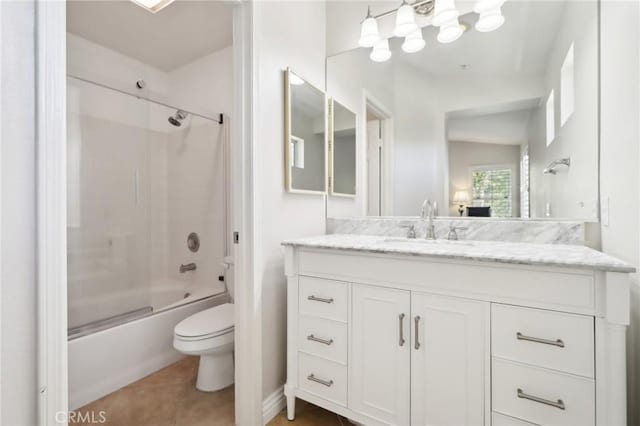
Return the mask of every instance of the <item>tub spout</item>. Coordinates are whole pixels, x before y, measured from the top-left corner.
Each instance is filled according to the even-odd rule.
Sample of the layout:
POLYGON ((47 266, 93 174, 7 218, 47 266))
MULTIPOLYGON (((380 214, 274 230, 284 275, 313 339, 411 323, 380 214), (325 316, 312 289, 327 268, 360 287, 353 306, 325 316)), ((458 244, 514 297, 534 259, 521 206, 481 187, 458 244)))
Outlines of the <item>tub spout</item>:
POLYGON ((196 270, 197 267, 195 263, 190 263, 186 264, 181 264, 179 269, 180 273, 184 273, 189 271, 193 271, 196 270))

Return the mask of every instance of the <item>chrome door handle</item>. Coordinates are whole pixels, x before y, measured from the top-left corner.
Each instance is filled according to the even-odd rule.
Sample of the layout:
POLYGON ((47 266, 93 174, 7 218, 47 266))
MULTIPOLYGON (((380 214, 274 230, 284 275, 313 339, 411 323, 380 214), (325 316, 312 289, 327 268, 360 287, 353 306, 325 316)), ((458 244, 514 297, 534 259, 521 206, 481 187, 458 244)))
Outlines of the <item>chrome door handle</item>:
POLYGON ((403 321, 405 317, 405 314, 403 313, 399 315, 399 346, 403 346, 405 342, 405 340, 403 334, 403 321))
POLYGON ((520 398, 530 400, 542 404, 551 406, 557 408, 561 410, 565 410, 565 405, 563 400, 559 399, 556 401, 554 401, 538 397, 526 393, 519 388, 517 390, 517 397, 520 398))
POLYGON ((331 387, 333 384, 334 383, 333 380, 326 381, 315 377, 313 373, 307 377, 307 380, 312 381, 318 383, 327 387, 331 387))
POLYGON ((331 339, 327 340, 315 337, 313 334, 311 334, 307 336, 307 340, 316 342, 321 343, 326 345, 330 345, 333 343, 333 339, 331 339))
POLYGON ((311 301, 315 301, 329 304, 334 302, 334 299, 332 298, 325 298, 317 297, 313 295, 309 295, 307 299, 311 301))
POLYGON ((552 340, 527 336, 517 331, 516 336, 518 340, 528 341, 538 343, 555 346, 562 348, 566 347, 564 343, 561 339, 552 340))
POLYGON ((421 318, 420 316, 415 316, 414 319, 415 343, 414 347, 417 351, 420 347, 419 336, 419 322, 421 318))

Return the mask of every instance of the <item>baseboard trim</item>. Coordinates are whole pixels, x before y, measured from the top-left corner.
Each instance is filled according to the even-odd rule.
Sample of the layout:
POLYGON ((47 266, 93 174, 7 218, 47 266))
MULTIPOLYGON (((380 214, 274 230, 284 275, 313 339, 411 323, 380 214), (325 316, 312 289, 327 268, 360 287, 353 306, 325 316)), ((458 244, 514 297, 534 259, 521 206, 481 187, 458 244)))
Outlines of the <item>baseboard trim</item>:
POLYGON ((286 399, 284 395, 283 387, 280 387, 265 399, 264 398, 262 411, 263 417, 263 425, 265 425, 278 415, 286 406, 286 399))

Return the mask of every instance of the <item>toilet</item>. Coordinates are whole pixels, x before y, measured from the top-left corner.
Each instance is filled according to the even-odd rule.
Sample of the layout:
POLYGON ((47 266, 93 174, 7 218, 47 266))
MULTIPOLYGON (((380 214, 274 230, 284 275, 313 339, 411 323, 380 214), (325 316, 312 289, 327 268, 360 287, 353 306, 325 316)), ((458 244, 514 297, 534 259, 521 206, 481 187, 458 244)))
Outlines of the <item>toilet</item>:
POLYGON ((174 330, 174 339, 173 344, 175 349, 183 354, 200 356, 196 387, 199 391, 212 392, 227 387, 234 383, 234 361, 233 357, 234 343, 234 305, 230 303, 225 303, 194 314, 177 324, 174 330))

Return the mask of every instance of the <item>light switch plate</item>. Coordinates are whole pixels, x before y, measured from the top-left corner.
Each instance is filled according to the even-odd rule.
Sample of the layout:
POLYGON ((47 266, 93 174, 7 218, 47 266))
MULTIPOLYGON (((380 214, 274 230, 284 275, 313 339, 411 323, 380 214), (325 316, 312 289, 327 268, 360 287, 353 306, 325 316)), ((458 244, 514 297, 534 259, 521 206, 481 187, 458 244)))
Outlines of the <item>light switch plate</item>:
POLYGON ((603 226, 609 226, 609 214, 610 210, 609 205, 609 197, 603 196, 601 199, 600 206, 600 210, 601 222, 603 226))

